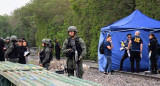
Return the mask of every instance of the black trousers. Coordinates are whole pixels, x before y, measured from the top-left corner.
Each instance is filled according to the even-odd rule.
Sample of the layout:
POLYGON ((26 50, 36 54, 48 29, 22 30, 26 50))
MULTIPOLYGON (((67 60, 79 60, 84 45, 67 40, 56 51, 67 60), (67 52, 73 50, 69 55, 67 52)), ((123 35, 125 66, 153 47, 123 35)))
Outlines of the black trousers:
POLYGON ((56 54, 56 59, 59 60, 60 60, 60 52, 56 51, 55 56, 56 54))
POLYGON ((121 59, 120 64, 120 70, 124 69, 123 68, 123 64, 124 60, 128 58, 128 54, 126 49, 125 52, 121 59))
POLYGON ((4 54, 5 53, 0 53, 0 61, 5 61, 4 54))
POLYGON ((150 60, 151 62, 151 72, 157 72, 157 61, 156 54, 151 54, 150 60))
POLYGON ((140 67, 139 63, 141 59, 140 54, 140 52, 136 51, 131 51, 131 55, 130 59, 131 65, 131 72, 134 72, 134 62, 136 59, 136 72, 139 73, 139 67, 140 67))

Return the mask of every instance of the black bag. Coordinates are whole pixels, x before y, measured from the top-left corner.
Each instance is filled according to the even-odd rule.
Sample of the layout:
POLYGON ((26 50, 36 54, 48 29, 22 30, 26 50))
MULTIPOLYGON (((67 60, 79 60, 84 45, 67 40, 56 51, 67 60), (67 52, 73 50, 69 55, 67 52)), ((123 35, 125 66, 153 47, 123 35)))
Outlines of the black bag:
POLYGON ((157 54, 160 55, 160 44, 158 44, 157 47, 157 54))
POLYGON ((100 49, 99 47, 100 54, 104 54, 104 46, 103 48, 104 44, 104 40, 100 46, 100 49))

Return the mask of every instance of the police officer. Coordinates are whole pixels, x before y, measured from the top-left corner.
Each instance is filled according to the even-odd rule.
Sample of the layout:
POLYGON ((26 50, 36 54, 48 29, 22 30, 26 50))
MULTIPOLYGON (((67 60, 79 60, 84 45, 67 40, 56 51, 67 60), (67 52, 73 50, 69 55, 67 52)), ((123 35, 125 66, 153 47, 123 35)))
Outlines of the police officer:
POLYGON ((49 47, 51 50, 51 55, 53 61, 53 56, 54 48, 54 44, 53 44, 51 39, 47 39, 49 42, 49 47))
POLYGON ((50 45, 48 38, 45 42, 44 56, 44 59, 43 59, 41 64, 39 65, 47 69, 48 71, 50 63, 50 62, 52 59, 52 51, 50 47, 49 48, 49 43, 50 45))
POLYGON ((52 49, 54 49, 54 44, 53 44, 51 39, 47 39, 49 42, 49 47, 52 49))
POLYGON ((45 43, 46 39, 43 39, 42 41, 42 45, 43 49, 40 51, 39 55, 40 63, 39 61, 40 65, 44 59, 45 55, 44 53, 45 47, 45 43))
POLYGON ((131 64, 131 71, 133 74, 134 70, 134 60, 136 60, 136 69, 137 71, 135 72, 139 73, 139 63, 142 57, 142 53, 143 43, 142 39, 139 37, 140 33, 141 32, 137 31, 135 32, 135 36, 131 38, 130 42, 129 43, 128 49, 130 49, 131 46, 131 54, 130 58, 131 64))
POLYGON ((10 42, 10 37, 6 37, 5 41, 4 50, 5 52, 10 42))
POLYGON ((70 37, 65 40, 63 44, 62 51, 63 54, 66 54, 67 59, 67 63, 65 64, 67 64, 67 68, 68 76, 74 76, 74 69, 75 71, 75 68, 78 73, 76 74, 78 78, 82 78, 84 71, 83 73, 83 68, 82 64, 83 64, 82 58, 85 57, 86 53, 86 46, 82 38, 81 38, 76 35, 77 31, 77 28, 74 26, 70 26, 68 29, 68 33, 70 37), (75 51, 79 52, 78 53, 78 61, 75 61, 75 51), (79 66, 76 66, 77 65, 79 66))
POLYGON ((12 37, 11 35, 11 42, 8 47, 5 53, 5 58, 9 58, 7 59, 11 62, 18 63, 19 60, 18 55, 18 46, 16 42, 17 42, 17 38, 14 34, 12 37))
POLYGON ((57 39, 53 40, 55 41, 55 55, 57 60, 60 60, 60 54, 61 46, 57 39))
POLYGON ((130 33, 128 35, 127 33, 127 38, 128 40, 124 42, 125 46, 123 47, 125 47, 125 51, 124 54, 121 59, 120 65, 120 69, 118 70, 122 71, 123 67, 123 64, 124 60, 128 58, 129 57, 128 54, 127 49, 128 51, 128 44, 130 39, 131 41, 131 37, 132 37, 130 33))
POLYGON ((0 61, 5 61, 4 56, 4 52, 3 47, 4 49, 4 43, 3 39, 0 38, 0 61))

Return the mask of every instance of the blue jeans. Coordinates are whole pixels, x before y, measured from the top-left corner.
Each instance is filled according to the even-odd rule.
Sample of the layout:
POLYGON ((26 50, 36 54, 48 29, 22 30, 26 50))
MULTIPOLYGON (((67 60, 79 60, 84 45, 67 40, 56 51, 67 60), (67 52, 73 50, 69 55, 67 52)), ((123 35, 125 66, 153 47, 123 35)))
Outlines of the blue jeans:
POLYGON ((109 56, 105 55, 106 59, 107 59, 107 63, 105 67, 105 72, 111 72, 111 67, 112 63, 111 56, 109 56))
POLYGON ((149 66, 148 71, 151 71, 151 62, 149 58, 149 66))

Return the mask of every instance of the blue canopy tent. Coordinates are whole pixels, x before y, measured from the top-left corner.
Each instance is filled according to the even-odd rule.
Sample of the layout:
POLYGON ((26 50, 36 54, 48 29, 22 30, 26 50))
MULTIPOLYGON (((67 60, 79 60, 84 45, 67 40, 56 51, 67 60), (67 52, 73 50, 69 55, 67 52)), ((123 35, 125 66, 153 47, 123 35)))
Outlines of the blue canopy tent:
MULTIPOLYGON (((133 37, 135 33, 135 31, 140 31, 140 37, 142 38, 143 42, 143 47, 142 58, 140 62, 140 70, 146 70, 148 69, 149 61, 148 56, 148 52, 149 36, 150 32, 153 32, 157 38, 160 43, 160 33, 158 33, 160 30, 160 21, 153 19, 149 17, 148 17, 142 13, 138 10, 135 10, 133 13, 126 17, 108 26, 101 28, 100 39, 99 39, 98 56, 99 70, 103 72, 107 61, 103 54, 100 54, 99 49, 100 46, 103 41, 106 37, 108 33, 112 36, 113 49, 112 50, 112 69, 114 70, 119 69, 120 63, 121 58, 124 53, 124 51, 120 51, 120 41, 124 40, 128 40, 127 39, 126 37, 128 33, 131 33, 133 37)), ((126 71, 130 70, 130 61, 128 57, 124 62, 123 67, 124 70, 126 71)), ((160 64, 160 61, 159 62, 160 64)))

